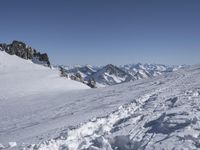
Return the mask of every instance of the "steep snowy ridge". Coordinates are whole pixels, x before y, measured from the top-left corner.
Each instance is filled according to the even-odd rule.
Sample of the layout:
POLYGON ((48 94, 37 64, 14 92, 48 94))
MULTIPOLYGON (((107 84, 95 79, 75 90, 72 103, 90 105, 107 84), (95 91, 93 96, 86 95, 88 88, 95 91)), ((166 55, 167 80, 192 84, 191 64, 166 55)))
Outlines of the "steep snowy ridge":
POLYGON ((4 86, 0 86, 1 96, 3 95, 6 98, 11 97, 15 97, 21 95, 33 94, 35 93, 42 92, 40 93, 45 92, 62 91, 72 90, 79 89, 87 89, 87 86, 77 82, 70 80, 65 79, 60 77, 60 73, 56 70, 53 70, 47 67, 46 67, 32 63, 30 60, 25 60, 18 57, 19 56, 11 55, 7 54, 6 52, 0 51, 0 83, 4 86))

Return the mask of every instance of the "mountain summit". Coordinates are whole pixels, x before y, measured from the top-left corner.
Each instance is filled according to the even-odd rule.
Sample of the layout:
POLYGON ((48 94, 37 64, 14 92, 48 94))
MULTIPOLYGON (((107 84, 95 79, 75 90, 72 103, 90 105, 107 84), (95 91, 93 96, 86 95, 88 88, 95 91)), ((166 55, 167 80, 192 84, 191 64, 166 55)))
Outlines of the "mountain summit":
POLYGON ((109 64, 105 66, 97 71, 98 72, 93 73, 90 78, 92 78, 98 83, 104 85, 112 85, 121 83, 126 82, 133 80, 133 77, 129 74, 116 66, 112 65, 113 64, 109 64))

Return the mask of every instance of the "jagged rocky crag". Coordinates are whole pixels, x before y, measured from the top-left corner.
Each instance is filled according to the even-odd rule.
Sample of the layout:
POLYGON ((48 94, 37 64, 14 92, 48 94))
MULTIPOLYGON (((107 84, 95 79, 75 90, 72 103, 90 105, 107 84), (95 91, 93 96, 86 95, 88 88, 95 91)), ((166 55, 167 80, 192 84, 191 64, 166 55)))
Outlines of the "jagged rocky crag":
POLYGON ((45 53, 43 53, 43 54, 39 52, 35 49, 29 46, 22 42, 18 41, 14 41, 10 44, 0 43, 0 50, 3 51, 4 51, 11 55, 16 55, 24 59, 28 59, 33 61, 34 63, 41 64, 45 65, 50 67, 50 63, 48 55, 45 53))

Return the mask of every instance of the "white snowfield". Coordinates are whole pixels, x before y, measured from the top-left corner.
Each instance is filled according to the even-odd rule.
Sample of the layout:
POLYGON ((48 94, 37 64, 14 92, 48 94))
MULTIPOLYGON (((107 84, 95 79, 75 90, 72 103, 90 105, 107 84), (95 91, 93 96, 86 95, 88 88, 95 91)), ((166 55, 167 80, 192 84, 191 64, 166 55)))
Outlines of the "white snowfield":
MULTIPOLYGON (((200 64, 192 67, 183 69, 176 72, 166 74, 149 79, 131 82, 109 87, 96 89, 67 91, 59 90, 48 92, 40 92, 36 91, 32 94, 22 95, 18 94, 10 96, 0 92, 0 149, 48 150, 145 150, 164 149, 168 150, 177 149, 200 149, 200 64)), ((1 89, 5 88, 4 85, 0 84, 1 89)), ((0 83, 2 83, 1 76, 0 74, 0 83)), ((4 84, 9 84, 5 80, 4 84)), ((10 86, 10 91, 12 88, 12 83, 10 86)))

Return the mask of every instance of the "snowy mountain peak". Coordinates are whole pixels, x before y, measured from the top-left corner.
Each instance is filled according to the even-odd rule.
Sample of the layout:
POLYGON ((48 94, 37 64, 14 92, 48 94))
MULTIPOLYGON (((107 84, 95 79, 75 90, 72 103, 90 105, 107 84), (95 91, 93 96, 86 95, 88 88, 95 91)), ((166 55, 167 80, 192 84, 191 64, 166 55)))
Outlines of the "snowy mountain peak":
POLYGON ((91 77, 89 78, 93 78, 97 83, 104 85, 110 85, 119 84, 119 83, 131 81, 133 79, 132 76, 116 66, 112 65, 113 64, 109 64, 105 66, 97 71, 98 72, 93 73, 91 77))
POLYGON ((139 80, 140 79, 144 79, 148 78, 152 76, 149 72, 143 69, 139 69, 135 75, 134 73, 134 77, 139 80))
POLYGON ((110 74, 115 74, 116 75, 120 73, 124 73, 125 75, 125 72, 118 68, 118 67, 111 64, 109 64, 105 66, 101 69, 101 73, 102 72, 110 74))

